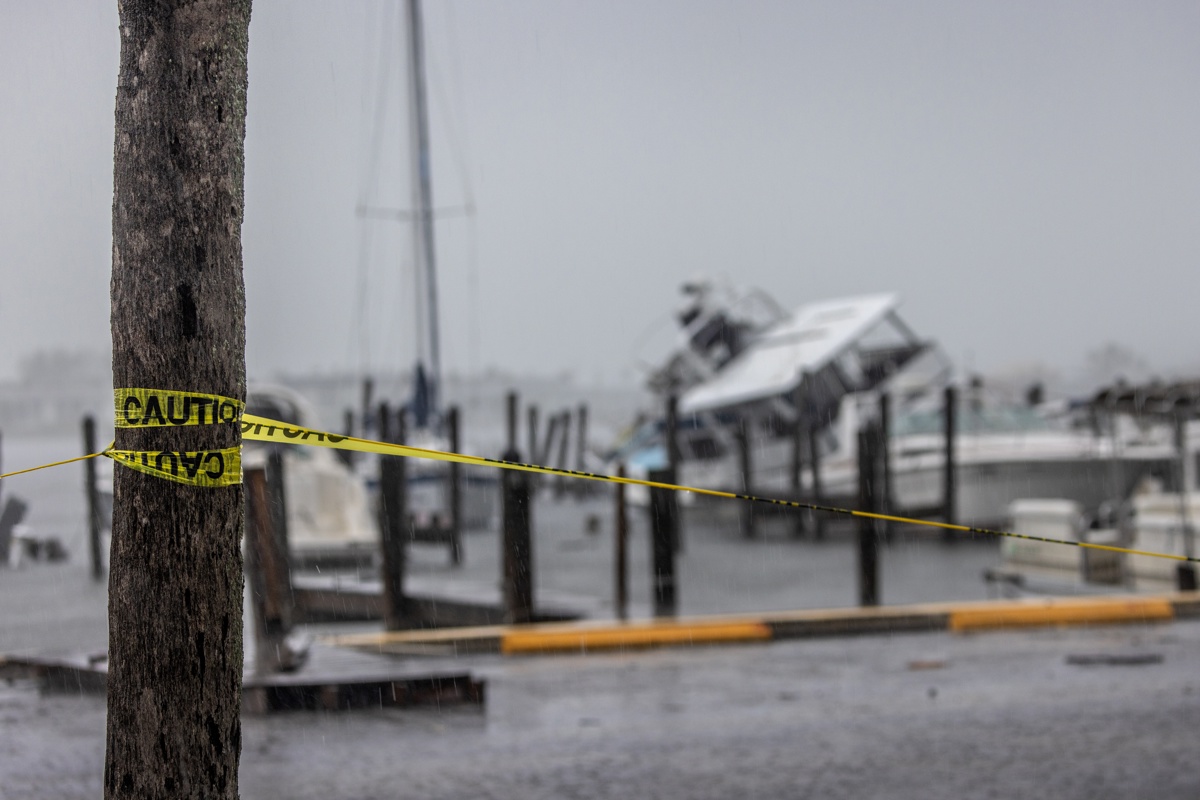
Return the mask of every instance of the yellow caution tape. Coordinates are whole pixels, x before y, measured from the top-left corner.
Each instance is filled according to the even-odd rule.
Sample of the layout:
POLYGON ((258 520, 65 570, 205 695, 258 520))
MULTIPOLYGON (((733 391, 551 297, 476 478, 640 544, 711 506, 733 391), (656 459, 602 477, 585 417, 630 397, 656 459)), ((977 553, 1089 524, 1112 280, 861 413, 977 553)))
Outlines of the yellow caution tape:
POLYGON ((240 484, 242 480, 240 447, 232 447, 220 450, 200 451, 129 451, 109 450, 104 453, 117 462, 140 472, 182 484, 204 487, 222 487, 240 484))
POLYGON ((53 462, 0 474, 0 479, 4 479, 41 470, 87 460, 105 455, 107 455, 107 450, 102 452, 94 453, 53 462))
POLYGON ((191 392, 181 392, 169 390, 124 388, 114 390, 115 424, 116 428, 132 428, 227 424, 235 423, 240 419, 246 405, 241 401, 219 395, 191 392))
POLYGON ((1064 540, 970 526, 800 502, 761 497, 719 490, 692 487, 628 477, 599 474, 472 456, 343 436, 286 424, 245 413, 242 424, 243 439, 288 444, 303 444, 386 455, 423 458, 477 466, 494 467, 520 471, 687 492, 700 495, 762 503, 787 508, 937 528, 962 532, 1073 546, 1081 548, 1162 558, 1184 562, 1200 563, 1200 558, 1077 541, 1064 540))
POLYGON ((284 423, 250 414, 244 414, 242 418, 242 439, 280 444, 299 444, 385 455, 423 458, 471 465, 501 467, 554 474, 560 471, 554 469, 427 449, 346 436, 284 423))

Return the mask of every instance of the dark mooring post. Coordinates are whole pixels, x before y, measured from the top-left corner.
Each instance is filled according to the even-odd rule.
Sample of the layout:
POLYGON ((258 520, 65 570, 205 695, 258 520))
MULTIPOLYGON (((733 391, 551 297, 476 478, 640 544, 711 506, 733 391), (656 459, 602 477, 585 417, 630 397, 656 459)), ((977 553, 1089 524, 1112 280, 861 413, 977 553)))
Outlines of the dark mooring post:
POLYGON ((271 571, 269 575, 273 591, 278 593, 282 601, 287 632, 292 628, 294 604, 294 590, 292 585, 284 455, 281 447, 273 447, 269 450, 266 467, 266 476, 271 528, 271 535, 268 541, 271 571))
MULTIPOLYGON (((628 583, 627 562, 628 516, 626 498, 626 484, 617 482, 616 486, 614 575, 614 604, 617 618, 623 620, 628 618, 628 583)), ((619 464, 616 476, 623 479, 626 475, 625 464, 619 464)))
MULTIPOLYGON (((577 434, 575 466, 575 470, 581 472, 586 471, 588 409, 586 404, 581 404, 577 411, 577 434)), ((577 497, 582 497, 589 493, 593 484, 588 480, 576 479, 575 484, 575 493, 577 497)))
POLYGON ((537 406, 532 404, 527 407, 528 448, 527 452, 530 459, 536 462, 539 453, 538 446, 539 411, 537 406))
MULTIPOLYGON (((568 460, 572 412, 568 409, 561 412, 561 432, 559 444, 559 452, 556 467, 561 470, 569 469, 568 460)), ((561 498, 565 492, 567 478, 559 474, 555 486, 555 498, 561 498)))
MULTIPOLYGON (((96 470, 96 459, 90 458, 85 461, 85 493, 90 549, 92 578, 97 582, 104 578, 104 571, 101 534, 104 526, 101 516, 96 470)), ((89 415, 82 419, 84 454, 96 453, 95 419, 89 415)))
MULTIPOLYGON (((810 373, 805 372, 801 384, 805 388, 803 404, 812 481, 811 492, 811 503, 818 505, 824 504, 821 473, 820 430, 816 413, 816 388, 810 373)), ((825 536, 825 518, 820 512, 813 512, 814 533, 816 540, 823 540, 825 536)))
MULTIPOLYGON (((947 386, 944 390, 943 402, 944 442, 943 505, 943 518, 946 523, 957 524, 958 513, 957 508, 957 487, 956 446, 957 426, 956 422, 957 400, 957 392, 954 386, 947 386)), ((943 528, 942 541, 955 541, 954 533, 943 528)))
MULTIPOLYGON (((678 396, 673 392, 667 396, 665 423, 665 436, 668 474, 666 482, 678 485, 681 457, 679 438, 678 407, 678 396)), ((677 554, 683 551, 683 535, 682 516, 680 512, 678 492, 671 491, 668 501, 671 505, 671 515, 674 522, 672 532, 672 549, 677 554)))
MULTIPOLYGON (((803 386, 798 386, 793 395, 795 417, 791 430, 791 448, 790 481, 792 493, 791 500, 804 503, 802 475, 805 444, 806 417, 804 413, 803 396, 803 386)), ((805 518, 806 510, 794 508, 792 516, 792 533, 794 538, 802 538, 806 532, 805 518)))
MULTIPOLYGON (((878 510, 885 515, 891 515, 893 511, 893 493, 890 448, 892 421, 892 405, 890 393, 884 392, 880 397, 879 465, 880 469, 880 485, 877 494, 878 510)), ((893 536, 893 524, 889 519, 880 522, 885 542, 891 543, 893 536)))
MULTIPOLYGON (((354 436, 354 412, 350 409, 345 409, 343 416, 343 434, 348 437, 354 436)), ((356 454, 354 451, 338 449, 334 451, 336 456, 345 466, 349 467, 353 466, 356 454)))
POLYGON ((273 446, 268 453, 265 475, 270 526, 267 535, 259 537, 259 546, 266 555, 262 568, 271 604, 278 609, 279 625, 284 641, 273 656, 280 670, 289 671, 299 667, 307 658, 307 646, 301 651, 293 650, 288 639, 292 633, 295 616, 295 597, 292 579, 289 538, 284 455, 282 448, 273 446))
MULTIPOLYGON (((509 391, 506 395, 506 440, 507 444, 506 451, 516 453, 518 452, 517 443, 519 419, 518 418, 518 411, 519 399, 516 391, 509 391)), ((505 458, 505 460, 519 460, 517 459, 509 459, 505 458)))
POLYGON ((280 524, 286 524, 283 494, 281 457, 276 452, 277 464, 245 469, 244 477, 246 506, 245 543, 247 580, 250 588, 255 627, 255 671, 261 675, 294 669, 303 658, 303 654, 293 653, 286 642, 292 626, 293 606, 289 560, 280 524))
POLYGON ((263 547, 259 542, 268 535, 270 524, 269 501, 265 471, 262 467, 252 468, 248 467, 243 470, 246 509, 244 535, 245 562, 244 566, 247 589, 249 593, 254 625, 254 669, 257 674, 268 674, 278 671, 272 657, 282 645, 283 639, 279 625, 273 623, 278 619, 277 609, 270 607, 267 594, 263 565, 263 547))
MULTIPOLYGON (((877 424, 869 423, 858 433, 858 458, 859 510, 874 513, 878 511, 880 443, 880 430, 877 424)), ((873 606, 879 604, 878 565, 878 520, 860 517, 858 528, 859 601, 861 606, 873 606)))
MULTIPOLYGON (((737 441, 739 453, 739 466, 741 482, 741 493, 747 495, 753 495, 752 462, 750 428, 750 423, 743 418, 737 433, 737 441)), ((756 524, 753 502, 745 500, 739 502, 740 517, 742 536, 747 539, 752 539, 756 537, 756 524)))
POLYGON ((363 438, 373 438, 372 423, 375 417, 374 400, 374 386, 372 378, 366 377, 362 379, 361 390, 361 415, 362 429, 361 434, 363 438))
POLYGON ((549 414, 546 420, 547 430, 541 442, 541 449, 536 455, 531 453, 529 458, 534 459, 534 463, 541 466, 549 466, 550 462, 553 445, 558 427, 560 417, 556 414, 549 414))
MULTIPOLYGON (((381 574, 384 624, 388 630, 398 630, 406 623, 407 611, 404 590, 405 553, 406 538, 409 534, 406 489, 406 461, 398 456, 381 456, 379 460, 379 506, 381 541, 381 574)), ((403 444, 406 437, 404 412, 400 411, 393 415, 387 403, 381 403, 378 410, 378 428, 380 440, 388 443, 403 444)))
MULTIPOLYGON (((650 489, 650 509, 654 611, 655 616, 675 616, 677 608, 677 591, 675 571, 675 553, 673 545, 676 536, 675 529, 677 521, 673 490, 655 487, 650 489)), ((669 468, 649 471, 648 478, 651 482, 670 483, 669 468)))
MULTIPOLYGON (((1185 558, 1192 559, 1195 555, 1195 530, 1189 517, 1189 494, 1192 488, 1193 478, 1193 471, 1187 462, 1190 457, 1187 445, 1186 418, 1181 415, 1174 418, 1174 438, 1178 456, 1177 463, 1180 519, 1185 558)), ((1189 561, 1176 564, 1176 579, 1177 589, 1183 593, 1197 590, 1197 577, 1195 564, 1189 561)))
MULTIPOLYGON (((503 548, 502 556, 506 623, 514 624, 532 622, 534 605, 531 522, 531 484, 528 473, 505 469, 501 473, 502 504, 503 548)), ((517 434, 517 394, 511 391, 508 396, 508 447, 501 459, 519 463, 522 457, 516 448, 517 434)))
MULTIPOLYGON (((462 562, 462 465, 456 462, 450 462, 448 466, 448 493, 451 545, 451 563, 458 567, 462 562)), ((453 406, 448 409, 446 421, 451 452, 460 453, 460 414, 458 406, 453 406)))

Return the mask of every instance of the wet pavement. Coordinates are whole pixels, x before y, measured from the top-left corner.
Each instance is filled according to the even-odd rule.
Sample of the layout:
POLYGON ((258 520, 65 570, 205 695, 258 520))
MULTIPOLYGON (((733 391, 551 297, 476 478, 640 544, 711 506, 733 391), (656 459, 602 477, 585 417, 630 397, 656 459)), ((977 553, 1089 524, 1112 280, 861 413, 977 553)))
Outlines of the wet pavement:
MULTIPOLYGON (((552 658, 474 658, 469 663, 489 683, 487 708, 384 710, 343 713, 302 712, 245 718, 241 776, 242 798, 337 798, 726 798, 737 795, 778 798, 964 798, 969 797, 1194 798, 1200 790, 1200 778, 1194 769, 1195 719, 1200 709, 1200 623, 1178 622, 1164 626, 1049 630, 965 636, 944 633, 783 642, 766 645, 552 658), (1128 666, 1074 666, 1072 655, 1156 655, 1128 666)), ((100 796, 104 732, 103 700, 86 696, 39 696, 31 685, 0 686, 0 796, 10 800, 47 797, 86 798, 100 796)))

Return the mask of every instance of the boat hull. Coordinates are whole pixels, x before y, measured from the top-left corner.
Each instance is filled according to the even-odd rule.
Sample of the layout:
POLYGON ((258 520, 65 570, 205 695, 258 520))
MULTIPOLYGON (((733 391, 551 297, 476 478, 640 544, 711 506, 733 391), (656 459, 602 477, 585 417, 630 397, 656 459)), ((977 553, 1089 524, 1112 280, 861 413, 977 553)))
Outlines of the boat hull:
MULTIPOLYGON (((1004 526, 1011 502, 1023 498, 1065 498, 1078 502, 1087 514, 1095 514, 1103 503, 1125 496, 1141 477, 1154 473, 1164 474, 1169 468, 1169 454, 1155 449, 1113 454, 1091 437, 1055 435, 1040 442, 1028 437, 1020 440, 983 437, 962 437, 956 450, 956 523, 982 527, 1004 526)), ((791 474, 791 450, 788 442, 764 442, 753 454, 751 479, 746 487, 733 457, 683 463, 680 482, 689 486, 783 498, 795 496, 791 474)), ((891 512, 900 515, 922 512, 944 505, 945 480, 944 455, 926 441, 906 442, 900 439, 893 442, 891 512)), ((821 466, 822 498, 856 506, 859 492, 857 470, 851 458, 832 454, 821 466)), ((811 471, 806 468, 801 472, 802 499, 813 501, 811 471)))

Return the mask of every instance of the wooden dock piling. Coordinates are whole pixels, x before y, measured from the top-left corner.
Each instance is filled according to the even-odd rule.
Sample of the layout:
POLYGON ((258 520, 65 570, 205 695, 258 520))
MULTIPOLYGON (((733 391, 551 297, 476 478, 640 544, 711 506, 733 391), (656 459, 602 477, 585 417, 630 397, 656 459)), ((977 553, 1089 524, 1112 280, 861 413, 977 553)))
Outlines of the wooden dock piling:
MULTIPOLYGON (((791 428, 791 444, 790 481, 793 500, 802 501, 804 496, 802 474, 805 448, 806 418, 804 412, 804 387, 800 384, 793 394, 793 405, 796 413, 791 428)), ((805 515, 807 510, 797 509, 792 514, 792 534, 794 538, 802 538, 806 532, 805 515)))
MULTIPOLYGON (((674 616, 677 611, 677 592, 674 542, 676 537, 677 513, 674 491, 653 486, 650 490, 650 509, 654 616, 674 616)), ((648 478, 651 482, 671 483, 670 469, 650 470, 648 478)))
MULTIPOLYGON (((943 395, 944 468, 943 473, 943 520, 950 524, 957 524, 957 483, 956 446, 957 426, 956 422, 957 402, 957 389, 953 386, 946 386, 943 395)), ((942 540, 947 543, 958 540, 953 531, 943 529, 942 540)))
MULTIPOLYGON (((625 620, 628 616, 628 577, 627 566, 628 516, 626 498, 627 485, 623 483, 617 483, 615 487, 616 506, 615 511, 614 602, 617 619, 625 620)), ((617 476, 623 478, 627 475, 624 463, 618 465, 617 476)))
MULTIPOLYGON (((812 481, 811 496, 813 504, 821 505, 825 503, 821 476, 820 429, 816 412, 817 404, 816 389, 811 373, 805 372, 800 386, 804 387, 803 405, 805 412, 807 440, 812 481)), ((813 513, 814 537, 819 541, 825 539, 825 517, 818 513, 813 513)))
POLYGON ((291 584, 290 561, 284 538, 286 534, 278 527, 280 519, 286 516, 274 507, 284 508, 282 455, 277 452, 271 455, 278 460, 274 465, 247 468, 244 473, 246 507, 245 542, 247 582, 250 590, 255 634, 255 672, 261 676, 296 669, 303 660, 304 654, 291 652, 286 640, 292 629, 294 595, 291 584))
MULTIPOLYGON (((561 432, 559 442, 559 449, 557 461, 555 465, 557 469, 564 470, 569 468, 568 457, 569 453, 572 413, 569 408, 561 412, 561 432)), ((566 491, 567 479, 565 475, 558 475, 555 484, 555 498, 561 498, 566 491)))
POLYGON ((537 405, 531 404, 527 407, 527 426, 528 448, 527 452, 528 458, 536 462, 539 453, 538 444, 539 410, 537 405))
MULTIPOLYGON (((462 529, 463 525, 462 502, 462 465, 456 462, 450 462, 448 466, 448 494, 450 525, 450 552, 452 565, 459 566, 462 562, 462 529)), ((448 411, 446 420, 450 450, 454 453, 461 453, 460 412, 458 406, 451 406, 448 411)))
MULTIPOLYGON (((740 424, 736 435, 739 455, 740 489, 741 493, 747 495, 753 495, 753 471, 750 430, 749 422, 744 418, 740 424)), ((744 539, 755 539, 757 534, 754 504, 750 502, 743 502, 739 504, 741 533, 744 539)))
MULTIPOLYGON (((379 462, 379 503, 381 546, 381 577, 383 592, 383 616, 387 630, 396 630, 403 627, 408 616, 404 589, 405 551, 408 535, 406 459, 394 456, 381 456, 379 462)), ((387 443, 403 444, 406 437, 404 411, 400 411, 393 415, 387 403, 381 403, 378 410, 379 439, 387 443)))
MULTIPOLYGON (((890 448, 892 421, 892 401, 890 393, 884 392, 879 399, 879 465, 880 483, 877 495, 878 509, 881 513, 890 515, 894 512, 890 448)), ((882 533, 885 541, 891 543, 894 532, 894 525, 890 520, 881 521, 882 533)))
MULTIPOLYGON (((577 411, 577 434, 575 466, 576 470, 582 472, 587 470, 586 454, 587 450, 587 440, 588 408, 586 404, 580 404, 577 411)), ((583 497, 590 493, 594 487, 591 481, 577 479, 574 483, 575 496, 583 497)))
MULTIPOLYGON (((880 429, 877 423, 867 423, 858 435, 858 457, 859 509, 868 512, 877 513, 880 484, 880 429)), ((878 520, 860 517, 858 527, 858 574, 859 600, 861 606, 874 606, 879 604, 878 528, 878 520)))
MULTIPOLYGON (((671 391, 666 400, 665 435, 668 476, 667 482, 674 484, 679 483, 679 467, 682 459, 679 441, 678 395, 671 391)), ((683 551, 684 540, 682 518, 679 508, 679 493, 672 492, 669 502, 671 506, 670 513, 674 521, 671 533, 671 543, 672 551, 677 554, 683 551)))
MULTIPOLYGON (((528 473, 505 469, 501 474, 503 592, 506 622, 513 625, 533 621, 534 593, 531 522, 531 484, 528 473)), ((517 394, 511 391, 508 396, 508 448, 502 456, 502 460, 518 462, 522 459, 516 447, 517 437, 517 394)))
MULTIPOLYGON (((96 469, 96 459, 90 458, 85 461, 85 495, 92 579, 99 583, 104 577, 104 559, 102 549, 102 531, 105 526, 102 519, 96 469)), ((82 424, 84 454, 96 453, 95 419, 89 415, 84 417, 82 424)), ((0 557, 5 552, 0 548, 0 557)))

